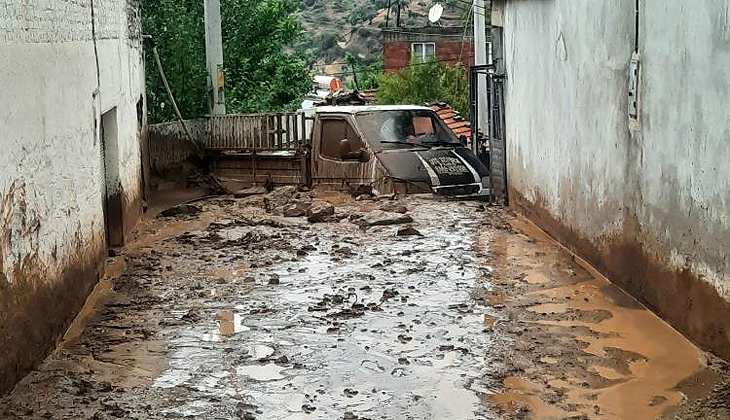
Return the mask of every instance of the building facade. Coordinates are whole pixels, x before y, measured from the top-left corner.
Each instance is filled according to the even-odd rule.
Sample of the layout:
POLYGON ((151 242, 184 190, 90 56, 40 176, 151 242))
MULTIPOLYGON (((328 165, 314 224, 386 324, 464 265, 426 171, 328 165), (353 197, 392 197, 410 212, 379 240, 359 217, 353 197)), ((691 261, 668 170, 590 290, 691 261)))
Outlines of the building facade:
POLYGON ((523 210, 541 226, 702 347, 730 358, 730 179, 730 114, 726 111, 730 98, 730 4, 722 0, 703 0, 689 3, 680 0, 596 1, 551 0, 496 0, 493 4, 493 24, 503 27, 507 174, 511 204, 523 210))
POLYGON ((474 62, 473 38, 470 30, 465 31, 464 27, 438 27, 408 28, 397 27, 382 29, 383 43, 383 58, 385 71, 395 71, 406 67, 415 62, 423 62, 433 57, 438 61, 451 65, 461 62, 468 69, 474 62))
POLYGON ((5 393, 53 348, 99 278, 109 246, 120 246, 141 213, 142 188, 140 139, 145 127, 144 74, 139 0, 53 0, 25 1, 5 0, 0 3, 0 146, 0 242, 0 355, 0 394, 5 393))

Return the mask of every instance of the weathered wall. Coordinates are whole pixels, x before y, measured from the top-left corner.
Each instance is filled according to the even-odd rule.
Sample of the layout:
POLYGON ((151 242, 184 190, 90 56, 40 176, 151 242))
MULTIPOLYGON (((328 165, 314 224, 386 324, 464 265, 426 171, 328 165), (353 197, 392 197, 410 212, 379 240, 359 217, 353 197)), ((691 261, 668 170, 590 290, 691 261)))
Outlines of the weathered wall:
MULTIPOLYGON (((463 50, 461 42, 438 42, 435 47, 437 59, 451 65, 460 62, 467 68, 474 64, 473 53, 473 45, 471 41, 467 41, 463 43, 463 50)), ((409 66, 411 62, 411 43, 407 42, 390 42, 385 44, 383 48, 384 70, 389 71, 398 70, 409 66)))
POLYGON ((512 204, 523 209, 552 234, 564 242, 702 346, 729 358, 730 352, 730 284, 727 253, 730 248, 728 220, 730 213, 730 169, 727 165, 730 117, 726 110, 730 72, 730 10, 723 0, 705 0, 688 4, 680 0, 642 0, 638 42, 643 66, 640 85, 640 129, 633 134, 628 128, 628 68, 635 41, 634 1, 509 0, 502 2, 507 76, 506 110, 508 177, 512 204))
POLYGON ((464 36, 464 28, 458 27, 431 27, 414 29, 396 28, 383 31, 383 50, 384 70, 391 71, 401 69, 411 64, 411 43, 434 42, 437 59, 453 65, 459 61, 467 68, 474 64, 474 54, 473 41, 471 35, 464 36))
POLYGON ((93 0, 93 10, 91 0, 44 0, 29 2, 0 0, 0 128, 0 250, 0 355, 0 394, 6 392, 48 352, 82 304, 96 280, 106 252, 103 210, 104 178, 100 128, 101 114, 116 107, 118 152, 114 154, 118 176, 110 183, 109 194, 116 194, 123 207, 124 229, 128 230, 140 212, 140 148, 137 104, 143 97, 144 83, 139 22, 139 2, 135 0, 93 0))

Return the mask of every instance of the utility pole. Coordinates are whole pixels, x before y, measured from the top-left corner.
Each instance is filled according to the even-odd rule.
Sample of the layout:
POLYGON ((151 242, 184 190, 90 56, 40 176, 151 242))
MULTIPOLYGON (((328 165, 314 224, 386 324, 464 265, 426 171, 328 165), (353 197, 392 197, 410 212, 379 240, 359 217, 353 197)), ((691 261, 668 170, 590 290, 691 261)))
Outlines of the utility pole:
MULTIPOLYGON (((473 0, 472 9, 472 13, 474 17, 474 57, 476 66, 487 65, 488 61, 486 33, 486 9, 484 4, 484 0, 473 0)), ((482 72, 477 72, 476 77, 477 107, 478 113, 477 117, 478 121, 478 129, 483 133, 488 134, 488 114, 487 75, 482 72)))
POLYGON ((225 97, 225 80, 223 70, 223 57, 220 0, 204 0, 204 6, 206 54, 208 77, 209 109, 212 115, 221 115, 226 114, 225 97))
POLYGON ((396 0, 397 2, 397 16, 396 27, 400 27, 401 25, 401 0, 396 0))
POLYGON ((388 4, 386 18, 386 28, 389 27, 389 20, 391 9, 391 1, 393 0, 388 0, 388 4))

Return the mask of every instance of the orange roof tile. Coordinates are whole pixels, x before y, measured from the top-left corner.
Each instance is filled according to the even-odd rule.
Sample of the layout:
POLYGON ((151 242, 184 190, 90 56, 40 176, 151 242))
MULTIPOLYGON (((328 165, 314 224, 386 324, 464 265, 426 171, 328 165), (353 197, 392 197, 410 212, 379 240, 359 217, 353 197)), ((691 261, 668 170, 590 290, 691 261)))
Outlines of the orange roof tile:
POLYGON ((457 137, 462 135, 466 136, 469 142, 471 138, 471 134, 470 123, 464 119, 461 115, 450 106, 443 102, 438 102, 434 103, 427 103, 426 105, 436 113, 454 133, 457 137))

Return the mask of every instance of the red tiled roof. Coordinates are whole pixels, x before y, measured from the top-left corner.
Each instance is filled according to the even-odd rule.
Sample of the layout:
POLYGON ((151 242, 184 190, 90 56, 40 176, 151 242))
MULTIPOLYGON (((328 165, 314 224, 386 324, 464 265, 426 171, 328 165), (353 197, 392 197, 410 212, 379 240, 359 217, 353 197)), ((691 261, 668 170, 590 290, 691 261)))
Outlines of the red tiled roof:
POLYGON ((471 139, 471 132, 470 123, 464 119, 461 115, 450 106, 443 102, 438 102, 436 103, 427 103, 426 106, 430 107, 446 124, 454 133, 458 138, 462 135, 466 136, 469 143, 471 139))

